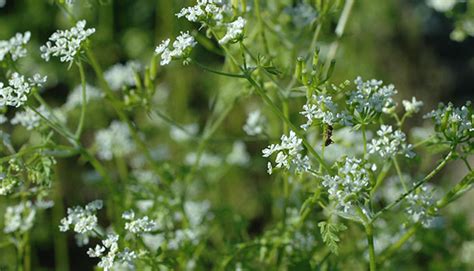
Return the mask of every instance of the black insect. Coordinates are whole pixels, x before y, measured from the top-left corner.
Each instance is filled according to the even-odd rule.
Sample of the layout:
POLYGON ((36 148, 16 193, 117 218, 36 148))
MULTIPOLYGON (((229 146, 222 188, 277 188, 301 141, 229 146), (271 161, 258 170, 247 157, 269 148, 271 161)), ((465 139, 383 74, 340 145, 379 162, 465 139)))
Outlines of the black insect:
POLYGON ((331 144, 335 142, 330 138, 332 137, 333 127, 331 125, 327 125, 327 126, 324 132, 325 146, 329 146, 331 144))

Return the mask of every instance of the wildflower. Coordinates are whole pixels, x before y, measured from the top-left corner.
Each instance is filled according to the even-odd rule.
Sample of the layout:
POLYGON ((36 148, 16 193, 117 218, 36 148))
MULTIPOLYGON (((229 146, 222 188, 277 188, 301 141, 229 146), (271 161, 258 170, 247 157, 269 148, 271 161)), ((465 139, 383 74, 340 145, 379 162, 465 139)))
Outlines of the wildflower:
POLYGON ((423 105, 423 102, 421 101, 417 101, 415 97, 412 97, 412 101, 403 100, 402 103, 408 115, 411 115, 415 113, 418 113, 420 109, 423 105))
POLYGON ((156 47, 155 52, 156 55, 161 55, 160 65, 164 66, 168 64, 175 59, 182 59, 184 64, 189 64, 190 60, 189 56, 193 47, 197 44, 193 36, 190 35, 189 32, 181 32, 172 45, 172 50, 170 47, 170 40, 168 39, 163 41, 160 45, 156 47))
POLYGON ((236 141, 235 143, 234 141, 233 147, 231 153, 228 154, 226 159, 229 164, 244 166, 247 165, 250 160, 250 157, 246 150, 246 148, 244 142, 240 141, 236 141))
POLYGON ((315 121, 318 123, 323 123, 329 125, 333 125, 336 123, 340 123, 343 125, 351 125, 351 117, 345 112, 338 112, 338 109, 336 105, 332 100, 332 97, 323 95, 313 95, 311 99, 303 106, 303 111, 299 113, 303 115, 307 118, 307 122, 300 126, 306 131, 313 123, 315 121))
POLYGON ((23 34, 21 33, 16 33, 16 35, 8 40, 4 40, 0 41, 0 61, 3 61, 8 54, 12 60, 15 61, 21 58, 26 56, 27 52, 25 46, 29 41, 32 34, 28 31, 23 34))
POLYGON ((413 145, 405 143, 406 139, 406 135, 398 129, 394 133, 392 126, 386 125, 382 125, 376 134, 380 137, 376 139, 374 138, 368 145, 368 152, 372 154, 377 154, 384 158, 390 158, 397 154, 405 154, 405 156, 412 159, 415 155, 412 151, 413 145))
POLYGON ((184 8, 178 13, 175 15, 179 18, 185 17, 188 21, 193 22, 200 22, 204 25, 207 25, 208 23, 217 24, 223 20, 223 15, 226 9, 225 5, 220 4, 221 1, 215 0, 198 0, 196 5, 194 6, 184 8))
POLYGON ((61 62, 68 62, 72 63, 76 56, 80 51, 83 44, 89 36, 95 33, 95 28, 85 29, 86 21, 81 19, 75 26, 68 30, 59 30, 52 34, 46 44, 40 47, 42 53, 41 57, 47 61, 49 61, 51 56, 59 57, 61 62))
POLYGON ((136 62, 129 62, 125 64, 118 64, 114 65, 107 70, 104 74, 105 79, 109 85, 112 90, 117 90, 124 86, 135 86, 135 73, 140 70, 140 65, 136 62))
POLYGON ((366 198, 366 193, 369 188, 370 182, 370 176, 376 168, 369 164, 364 164, 362 160, 350 157, 346 157, 343 162, 338 162, 338 174, 334 176, 327 175, 323 177, 322 185, 326 188, 329 194, 329 198, 336 204, 338 209, 344 214, 348 214, 353 211, 353 207, 366 198))
POLYGON ((33 75, 33 77, 28 79, 28 81, 32 87, 33 86, 40 88, 45 84, 47 80, 47 76, 41 76, 41 75, 37 73, 33 75))
POLYGON ((230 23, 226 24, 227 28, 227 31, 224 37, 223 37, 219 40, 219 44, 226 44, 231 41, 235 40, 241 37, 243 32, 243 28, 245 27, 246 21, 246 20, 239 16, 236 20, 230 23))
POLYGON ((83 208, 79 206, 72 208, 68 208, 67 212, 68 216, 60 220, 61 225, 59 227, 60 231, 64 232, 69 230, 73 226, 74 232, 81 234, 88 234, 98 228, 97 222, 98 220, 96 215, 96 211, 102 209, 103 204, 101 200, 97 200, 88 204, 83 208))
MULTIPOLYGON (((432 214, 430 213, 430 209, 435 206, 435 202, 433 198, 433 190, 426 185, 422 185, 424 186, 419 187, 415 192, 407 196, 408 207, 407 208, 407 214, 411 217, 412 221, 416 223, 420 222, 424 227, 428 227, 432 224, 433 218, 432 214)), ((435 207, 433 211, 438 211, 435 207)))
POLYGON ((425 115, 424 118, 430 118, 434 121, 435 125, 435 131, 438 132, 438 136, 442 137, 451 142, 463 142, 469 140, 474 132, 473 122, 474 118, 474 111, 471 102, 467 102, 465 106, 459 107, 455 107, 450 102, 448 105, 440 104, 437 109, 425 115))
POLYGON ((4 217, 4 233, 12 233, 16 232, 20 233, 24 233, 31 229, 33 225, 36 214, 36 210, 31 201, 25 201, 27 202, 22 202, 17 205, 7 207, 4 217))
MULTIPOLYGON (((36 113, 35 111, 30 108, 26 108, 26 110, 25 111, 17 112, 13 118, 11 120, 11 124, 16 125, 18 124, 25 127, 27 130, 31 130, 39 126, 41 120, 41 116, 36 113)), ((42 105, 35 110, 42 115, 44 117, 49 117, 49 113, 46 108, 42 105)))
POLYGON ((124 123, 117 121, 113 121, 109 127, 105 129, 98 131, 95 137, 95 140, 97 148, 97 153, 99 157, 104 160, 111 160, 115 156, 119 157, 124 156, 130 154, 134 150, 135 146, 131 138, 131 134, 128 125, 124 123))
MULTIPOLYGON (((294 131, 290 131, 290 136, 282 135, 280 144, 273 144, 262 150, 263 157, 268 157, 275 153, 276 153, 275 164, 275 168, 282 168, 299 173, 307 171, 311 168, 310 164, 309 159, 306 155, 303 155, 299 152, 303 149, 302 144, 302 139, 297 137, 294 131)), ((270 175, 272 171, 272 165, 270 162, 268 165, 268 171, 270 175)))
POLYGON ((254 136, 262 134, 264 131, 264 127, 266 122, 266 118, 261 114, 260 110, 256 110, 249 113, 245 124, 242 129, 250 136, 254 136))
POLYGON ((100 262, 98 263, 98 267, 102 268, 106 271, 112 270, 112 268, 118 255, 118 244, 119 236, 114 234, 109 234, 105 240, 102 240, 102 245, 96 245, 95 249, 90 248, 87 253, 91 258, 101 258, 100 262), (107 253, 104 252, 108 249, 107 253))
POLYGON ((192 137, 196 136, 199 130, 199 125, 196 123, 191 123, 178 128, 175 126, 171 127, 170 132, 170 137, 174 140, 178 142, 183 142, 192 139, 192 137))
POLYGON ((135 214, 132 210, 122 214, 122 218, 123 218, 128 221, 125 225, 125 230, 127 230, 134 234, 146 232, 150 232, 156 228, 156 223, 148 218, 148 216, 145 216, 142 218, 135 219, 135 214))
POLYGON ((4 196, 9 194, 13 192, 14 188, 19 184, 19 180, 16 178, 9 176, 1 175, 0 178, 0 195, 4 196))
POLYGON ((209 202, 207 201, 198 202, 194 201, 186 201, 184 204, 184 209, 187 219, 188 217, 189 222, 191 225, 191 227, 196 227, 202 224, 203 221, 208 214, 211 206, 209 202))
POLYGON ((8 82, 8 86, 4 86, 4 84, 0 81, 0 106, 6 106, 19 107, 23 105, 28 99, 28 95, 31 91, 32 87, 40 85, 46 81, 46 77, 42 77, 39 75, 35 75, 33 78, 25 79, 25 76, 18 74, 20 73, 14 72, 11 76, 8 82))

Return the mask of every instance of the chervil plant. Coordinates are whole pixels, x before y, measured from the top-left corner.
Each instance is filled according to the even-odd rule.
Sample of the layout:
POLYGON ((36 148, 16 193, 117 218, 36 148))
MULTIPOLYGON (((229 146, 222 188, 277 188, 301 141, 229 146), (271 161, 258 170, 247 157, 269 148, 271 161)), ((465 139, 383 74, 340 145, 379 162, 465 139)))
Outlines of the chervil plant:
MULTIPOLYGON (((34 24, 34 30, 17 33, 0 41, 0 121, 1 129, 0 188, 2 214, 0 242, 0 270, 88 270, 94 266, 101 270, 389 270, 421 267, 407 262, 413 253, 430 244, 429 234, 451 235, 456 216, 446 210, 470 191, 474 178, 471 165, 474 151, 474 107, 468 100, 458 105, 444 101, 432 110, 411 93, 409 99, 401 98, 395 85, 376 79, 370 74, 340 79, 334 75, 352 14, 359 11, 355 0, 323 1, 198 0, 194 1, 143 1, 143 9, 131 15, 149 17, 147 7, 156 9, 157 25, 165 24, 170 30, 158 33, 154 44, 149 37, 135 39, 136 27, 119 37, 114 37, 114 13, 119 14, 119 1, 50 1, 34 5, 57 13, 60 29, 47 33, 34 24), (40 252, 49 239, 54 240, 54 260, 44 261, 40 252), (457 174, 450 174, 449 164, 462 165, 457 174), (117 57, 121 44, 121 38, 128 53, 117 57), (205 103, 196 93, 204 89, 205 103)), ((471 234, 457 251, 461 258, 448 263, 459 269, 472 267, 473 242, 471 234)), ((450 12, 460 1, 427 1, 428 5, 441 12, 450 12)), ((463 23, 463 38, 457 24, 453 34, 459 41, 471 34, 463 23)))

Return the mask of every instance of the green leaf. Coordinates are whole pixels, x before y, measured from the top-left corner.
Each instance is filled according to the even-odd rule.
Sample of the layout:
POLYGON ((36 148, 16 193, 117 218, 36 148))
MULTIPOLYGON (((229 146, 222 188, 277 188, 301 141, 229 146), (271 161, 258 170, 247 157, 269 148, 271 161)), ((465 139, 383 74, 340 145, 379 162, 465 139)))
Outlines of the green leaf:
POLYGON ((344 224, 340 223, 334 223, 323 221, 318 223, 320 230, 321 235, 324 242, 331 252, 337 255, 338 255, 338 243, 340 240, 338 236, 338 232, 339 233, 347 229, 347 228, 344 224))

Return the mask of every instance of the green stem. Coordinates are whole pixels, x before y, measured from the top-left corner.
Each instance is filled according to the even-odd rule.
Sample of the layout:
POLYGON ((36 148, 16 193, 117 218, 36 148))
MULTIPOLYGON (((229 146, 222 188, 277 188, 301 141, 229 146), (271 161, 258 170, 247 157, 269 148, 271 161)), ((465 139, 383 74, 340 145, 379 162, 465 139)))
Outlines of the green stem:
POLYGON ((394 165, 396 169, 396 171, 399 177, 401 183, 403 187, 405 192, 409 191, 408 190, 406 184, 404 180, 404 178, 399 165, 397 160, 395 156, 392 159, 394 165))
POLYGON ((193 61, 193 63, 194 63, 201 68, 209 72, 224 76, 238 78, 245 78, 245 75, 241 74, 229 73, 215 70, 204 65, 196 61, 193 61))
POLYGON ((374 221, 381 215, 398 204, 399 203, 421 186, 432 178, 444 168, 444 167, 451 158, 453 154, 454 150, 451 150, 447 155, 438 165, 435 169, 434 169, 426 176, 420 181, 417 183, 409 190, 403 194, 396 200, 382 209, 373 216, 372 221, 374 221))
POLYGON ((261 34, 262 40, 264 47, 265 53, 270 56, 270 52, 266 36, 264 29, 264 26, 263 21, 261 16, 260 5, 260 0, 253 0, 255 1, 254 3, 255 11, 258 22, 259 27, 259 31, 261 34))
POLYGON ((376 269, 376 258, 374 246, 373 229, 373 227, 371 223, 367 224, 366 224, 365 228, 366 232, 369 250, 369 261, 370 271, 375 271, 376 269))
POLYGON ((365 161, 367 154, 367 143, 366 132, 365 125, 362 125, 361 129, 363 138, 363 157, 365 161))
POLYGON ((82 94, 82 102, 80 119, 75 133, 75 137, 78 141, 80 137, 83 129, 84 121, 86 113, 87 102, 86 89, 86 80, 83 66, 81 62, 77 62, 77 67, 78 65, 81 80, 82 94))
POLYGON ((382 263, 388 259, 406 243, 416 232, 419 227, 419 223, 409 229, 399 240, 386 249, 384 251, 379 259, 378 263, 382 263))

